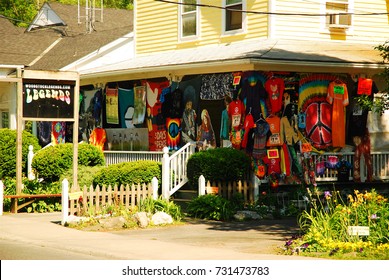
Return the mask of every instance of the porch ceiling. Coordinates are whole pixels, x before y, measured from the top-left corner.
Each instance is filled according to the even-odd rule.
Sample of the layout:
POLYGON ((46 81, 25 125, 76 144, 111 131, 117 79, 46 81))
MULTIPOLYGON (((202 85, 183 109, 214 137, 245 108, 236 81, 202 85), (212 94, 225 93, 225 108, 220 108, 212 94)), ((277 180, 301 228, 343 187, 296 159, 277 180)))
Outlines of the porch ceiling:
POLYGON ((211 45, 195 48, 178 50, 141 56, 118 63, 81 71, 80 76, 81 84, 86 84, 96 79, 108 81, 158 77, 172 75, 180 76, 182 75, 254 70, 279 71, 318 72, 327 72, 338 73, 342 72, 375 74, 382 71, 385 66, 382 62, 382 58, 374 46, 362 44, 349 44, 342 42, 305 41, 291 40, 262 40, 256 39, 224 44, 211 45))

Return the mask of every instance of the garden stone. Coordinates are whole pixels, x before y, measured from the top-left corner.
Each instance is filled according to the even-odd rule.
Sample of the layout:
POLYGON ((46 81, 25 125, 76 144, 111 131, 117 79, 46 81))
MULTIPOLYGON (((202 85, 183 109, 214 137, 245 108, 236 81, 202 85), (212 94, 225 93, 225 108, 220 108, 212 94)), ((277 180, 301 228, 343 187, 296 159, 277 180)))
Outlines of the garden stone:
POLYGON ((99 220, 99 222, 102 226, 104 228, 108 229, 123 228, 126 222, 125 218, 121 216, 119 217, 114 217, 102 219, 99 220))
POLYGON ((146 228, 149 224, 149 219, 146 212, 139 212, 135 214, 134 213, 134 217, 138 224, 140 228, 146 228))
POLYGON ((164 212, 156 212, 152 217, 152 222, 154 225, 171 224, 173 223, 173 218, 168 214, 164 212))
POLYGON ((243 220, 256 220, 261 219, 261 216, 257 213, 253 211, 249 211, 245 210, 247 211, 238 211, 234 216, 235 219, 238 220, 242 221, 243 220))

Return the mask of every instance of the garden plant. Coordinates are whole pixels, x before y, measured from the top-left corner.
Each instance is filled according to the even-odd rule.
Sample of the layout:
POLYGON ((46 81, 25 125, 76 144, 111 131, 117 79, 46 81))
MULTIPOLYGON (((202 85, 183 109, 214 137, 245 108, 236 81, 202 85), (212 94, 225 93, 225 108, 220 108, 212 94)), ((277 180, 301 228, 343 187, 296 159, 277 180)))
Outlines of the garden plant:
POLYGON ((362 192, 355 190, 353 194, 343 195, 338 191, 320 191, 316 188, 311 190, 307 188, 307 198, 310 203, 310 208, 302 213, 299 219, 299 223, 302 230, 302 235, 294 237, 286 242, 284 251, 288 254, 299 254, 348 259, 389 259, 389 206, 388 199, 374 190, 362 192), (359 234, 351 231, 352 227, 368 227, 368 233, 359 234))

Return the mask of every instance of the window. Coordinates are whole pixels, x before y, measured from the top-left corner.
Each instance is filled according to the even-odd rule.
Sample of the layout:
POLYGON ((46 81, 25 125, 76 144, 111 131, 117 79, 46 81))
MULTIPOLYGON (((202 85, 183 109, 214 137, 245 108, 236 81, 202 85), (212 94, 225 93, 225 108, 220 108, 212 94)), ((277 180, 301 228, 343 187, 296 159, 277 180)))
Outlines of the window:
POLYGON ((1 121, 0 119, 1 124, 1 128, 9 128, 9 113, 7 112, 2 111, 1 114, 1 121))
POLYGON ((239 30, 243 29, 243 15, 242 11, 243 9, 243 5, 242 0, 226 0, 225 3, 225 31, 239 30))
POLYGON ((197 4, 197 0, 185 0, 181 1, 182 5, 180 5, 180 16, 181 24, 180 37, 183 38, 188 38, 199 35, 198 34, 198 9, 196 5, 197 4))
POLYGON ((326 25, 329 29, 333 28, 338 29, 346 29, 350 27, 351 25, 351 17, 350 10, 349 4, 347 0, 334 0, 332 1, 326 1, 326 25))

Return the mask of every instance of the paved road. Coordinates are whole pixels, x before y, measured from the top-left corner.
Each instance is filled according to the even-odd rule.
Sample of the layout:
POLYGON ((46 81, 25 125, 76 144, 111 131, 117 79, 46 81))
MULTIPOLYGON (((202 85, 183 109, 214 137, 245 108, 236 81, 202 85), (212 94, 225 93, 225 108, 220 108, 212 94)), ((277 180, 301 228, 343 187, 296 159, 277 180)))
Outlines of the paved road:
MULTIPOLYGON (((255 259, 264 260, 309 259, 304 257, 279 255, 274 251, 277 247, 282 246, 287 238, 291 237, 297 230, 295 223, 291 220, 270 221, 272 220, 238 223, 192 221, 185 225, 156 228, 107 232, 88 232, 64 227, 59 224, 61 213, 29 214, 25 213, 0 215, 0 239, 5 245, 12 241, 20 248, 27 244, 34 245, 36 250, 40 248, 66 251, 84 256, 91 259, 148 260, 171 260, 175 259, 186 260, 234 260, 255 259)), ((64 259, 59 255, 47 255, 47 259, 64 259)), ((34 255, 24 255, 24 259, 35 259, 34 255)), ((12 259, 13 255, 7 257, 12 259)))

